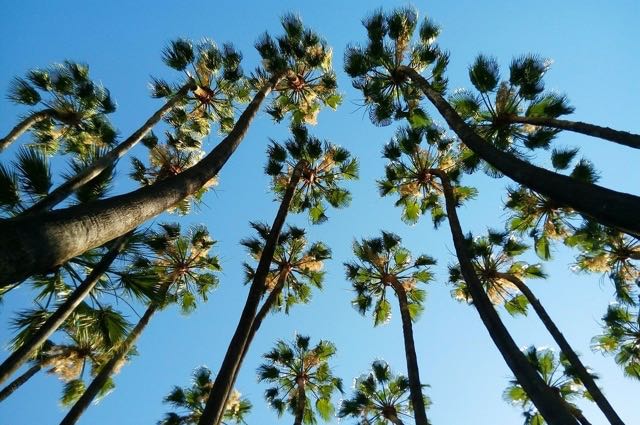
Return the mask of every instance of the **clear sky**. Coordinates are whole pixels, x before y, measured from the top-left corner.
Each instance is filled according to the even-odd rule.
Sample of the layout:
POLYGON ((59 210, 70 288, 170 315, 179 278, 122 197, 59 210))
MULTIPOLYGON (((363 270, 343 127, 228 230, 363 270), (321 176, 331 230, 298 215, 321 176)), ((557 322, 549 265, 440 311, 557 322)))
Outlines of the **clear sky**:
MULTIPOLYGON (((334 50, 334 64, 344 102, 337 112, 323 111, 312 133, 346 147, 361 160, 361 179, 349 185, 354 197, 350 209, 329 211, 329 222, 313 227, 304 216, 292 216, 289 222, 307 227, 310 241, 322 240, 333 249, 333 259, 327 263, 325 289, 315 293, 310 305, 295 307, 289 316, 270 316, 254 341, 236 386, 254 405, 248 424, 273 424, 279 420, 261 396, 267 385, 257 384, 255 371, 261 356, 278 338, 291 339, 296 332, 335 342, 339 351, 333 362, 335 373, 344 379, 349 395, 353 378, 366 371, 373 359, 384 358, 400 373, 406 371, 400 321, 396 309, 389 324, 376 328, 352 308, 350 286, 344 278, 342 263, 351 259, 352 239, 377 235, 382 228, 398 233, 415 254, 426 253, 438 258, 435 281, 429 285, 425 311, 414 327, 421 376, 434 403, 428 415, 435 425, 504 425, 521 423, 520 411, 500 399, 511 375, 473 308, 450 299, 446 269, 455 259, 447 225, 434 230, 428 217, 413 227, 403 224, 391 198, 379 199, 374 181, 384 173, 380 150, 392 135, 395 127, 375 128, 358 106, 360 97, 341 68, 346 43, 365 41, 360 19, 377 7, 392 8, 406 2, 361 0, 313 2, 273 1, 114 1, 108 2, 23 0, 3 3, 0 14, 0 91, 6 93, 11 77, 67 59, 89 63, 92 77, 107 86, 119 104, 112 120, 125 138, 161 104, 148 96, 149 75, 172 77, 159 58, 162 47, 171 39, 209 37, 220 43, 231 40, 244 54, 243 66, 247 72, 259 64, 253 43, 264 30, 279 34, 279 17, 290 10, 300 14, 306 24, 323 35, 334 50)), ((511 0, 453 1, 414 1, 422 16, 428 15, 444 28, 438 44, 450 51, 449 88, 470 87, 466 69, 478 53, 495 54, 505 72, 512 57, 530 51, 555 60, 545 79, 547 87, 567 94, 576 110, 573 118, 640 133, 638 119, 640 14, 640 4, 632 0, 611 1, 581 0, 524 2, 511 0)), ((275 124, 262 112, 240 148, 223 170, 218 188, 207 195, 204 207, 180 221, 203 223, 209 227, 224 269, 220 287, 196 312, 185 318, 173 307, 156 316, 138 344, 139 355, 116 376, 117 390, 85 414, 81 424, 154 424, 168 408, 160 403, 173 385, 187 385, 192 369, 203 364, 217 370, 240 313, 247 290, 242 284, 242 263, 248 257, 237 241, 251 234, 248 221, 271 221, 277 206, 268 190, 269 180, 262 172, 268 138, 284 139, 287 126, 275 124)), ((637 402, 638 383, 626 380, 612 359, 590 351, 590 339, 600 331, 598 322, 612 298, 612 285, 597 275, 574 275, 570 270, 573 252, 557 246, 554 261, 544 265, 550 279, 531 285, 566 337, 600 375, 602 387, 628 425, 640 423, 637 402)), ((40 374, 0 406, 0 425, 56 424, 65 413, 57 402, 63 384, 51 375, 40 374)), ((601 185, 638 194, 638 152, 594 139, 563 133, 555 143, 559 146, 580 146, 585 157, 593 159, 601 173, 601 185)), ((505 216, 502 202, 508 181, 477 175, 465 177, 465 183, 478 187, 480 196, 459 211, 465 231, 483 232, 487 227, 502 227, 505 216)), ((519 345, 554 345, 535 317, 513 319, 500 312, 519 345)), ((33 293, 25 286, 9 294, 0 308, 0 343, 5 351, 12 311, 28 307, 33 293)), ((6 133, 23 111, 0 96, 0 133, 6 133)), ((115 192, 131 187, 127 180, 127 160, 121 162, 115 192)), ((594 425, 606 422, 593 404, 580 404, 594 425)), ((208 151, 221 139, 214 133, 204 143, 208 151)), ((280 421, 293 422, 287 413, 280 421)), ((138 316, 128 311, 131 322, 138 316)))

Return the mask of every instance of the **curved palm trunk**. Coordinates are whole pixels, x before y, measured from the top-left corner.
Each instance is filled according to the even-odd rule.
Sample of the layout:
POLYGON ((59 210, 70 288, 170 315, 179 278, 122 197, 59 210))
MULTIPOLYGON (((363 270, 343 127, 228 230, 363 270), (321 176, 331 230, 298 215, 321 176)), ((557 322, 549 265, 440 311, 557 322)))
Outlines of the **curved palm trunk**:
POLYGON ((129 233, 118 238, 109 250, 94 267, 84 280, 69 296, 32 336, 10 355, 0 366, 0 383, 4 382, 23 364, 30 359, 31 355, 59 328, 75 309, 92 291, 102 275, 104 274, 125 246, 130 234, 129 233))
POLYGON ((63 419, 59 425, 71 425, 76 423, 80 417, 99 393, 115 370, 119 368, 124 361, 127 354, 133 347, 148 324, 151 318, 158 309, 158 303, 153 303, 147 309, 144 314, 122 344, 108 362, 104 364, 89 386, 63 419))
POLYGON ((1 152, 10 146, 17 139, 34 125, 50 117, 54 117, 56 114, 54 109, 45 109, 31 114, 25 118, 9 131, 9 132, 4 138, 0 139, 0 152, 1 152))
POLYGON ((303 378, 299 378, 297 384, 298 387, 297 392, 297 396, 296 411, 295 416, 294 425, 302 425, 304 417, 304 412, 306 404, 305 383, 303 378))
POLYGON ((203 425, 218 425, 222 419, 226 402, 234 384, 236 376, 240 368, 251 332, 252 327, 258 306, 265 289, 265 283, 280 233, 284 224, 290 204, 301 175, 301 163, 294 170, 268 236, 263 250, 239 321, 211 390, 204 410, 198 424, 203 425))
POLYGON ((30 368, 24 373, 17 378, 0 391, 0 402, 4 400, 8 397, 38 372, 40 371, 42 367, 39 363, 30 368))
POLYGON ((527 360, 516 344, 501 320, 484 290, 482 284, 476 274, 467 251, 464 235, 456 211, 454 194, 448 176, 442 170, 434 169, 428 172, 439 177, 442 183, 445 199, 445 203, 453 241, 463 277, 467 284, 475 307, 479 314, 482 321, 499 351, 518 381, 542 415, 550 425, 577 425, 577 421, 568 410, 562 399, 553 392, 527 360))
POLYGON ((467 147, 472 150, 488 163, 515 181, 563 205, 567 205, 599 222, 619 229, 632 235, 640 235, 640 222, 637 218, 637 213, 640 209, 640 197, 621 192, 614 191, 594 184, 590 184, 535 166, 512 155, 499 150, 476 134, 464 121, 441 95, 431 87, 427 80, 411 67, 402 66, 399 71, 414 82, 428 98, 444 118, 450 127, 467 147))
POLYGON ((588 390, 594 401, 612 425, 624 425, 624 423, 615 411, 598 386, 593 378, 563 335, 548 314, 540 302, 524 282, 520 279, 508 273, 499 273, 498 276, 514 284, 518 289, 527 299, 542 322, 568 360, 575 369, 576 374, 588 390))
POLYGON ((43 199, 26 210, 23 214, 29 214, 46 211, 54 207, 80 188, 99 175, 114 164, 148 134, 155 125, 161 120, 164 115, 170 111, 187 96, 189 92, 193 87, 193 83, 187 83, 179 89, 177 93, 159 109, 137 130, 125 140, 113 149, 51 192, 43 199))
POLYGON ((405 290, 398 282, 393 283, 393 288, 398 298, 402 323, 405 351, 410 391, 411 401, 413 408, 416 425, 429 425, 426 414, 426 410, 422 393, 422 386, 420 382, 419 371, 413 335, 412 323, 409 311, 408 302, 405 290))
POLYGON ((506 122, 515 123, 528 124, 536 126, 541 126, 570 131, 602 139, 610 141, 640 150, 640 135, 605 127, 579 121, 562 120, 553 118, 543 117, 532 117, 512 115, 503 117, 506 122))
POLYGON ((232 131, 206 156, 194 166, 177 175, 126 194, 73 207, 4 220, 0 220, 0 234, 4 235, 0 240, 0 287, 8 286, 33 274, 44 273, 56 266, 94 247, 99 246, 133 229, 147 220, 159 214, 195 192, 216 176, 242 141, 260 106, 280 77, 275 77, 258 92, 239 118, 232 131))

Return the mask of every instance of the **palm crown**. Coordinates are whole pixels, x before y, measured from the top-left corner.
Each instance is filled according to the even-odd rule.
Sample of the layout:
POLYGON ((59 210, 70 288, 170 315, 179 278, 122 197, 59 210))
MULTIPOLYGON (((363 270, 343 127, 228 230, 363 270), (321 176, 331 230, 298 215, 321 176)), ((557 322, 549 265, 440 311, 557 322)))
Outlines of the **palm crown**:
POLYGON ((613 304, 608 307, 607 313, 603 316, 604 326, 604 334, 594 337, 592 343, 595 348, 606 353, 615 353, 615 361, 623 368, 625 375, 640 380, 640 323, 638 314, 634 314, 628 306, 621 306, 617 304, 613 304))

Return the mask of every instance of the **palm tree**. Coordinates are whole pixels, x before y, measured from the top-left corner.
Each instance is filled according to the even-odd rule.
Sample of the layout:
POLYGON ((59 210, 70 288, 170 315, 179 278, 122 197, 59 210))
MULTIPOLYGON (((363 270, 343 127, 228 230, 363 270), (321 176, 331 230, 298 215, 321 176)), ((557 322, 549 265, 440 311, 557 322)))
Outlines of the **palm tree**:
MULTIPOLYGON (((192 374, 192 384, 190 388, 185 388, 174 386, 170 393, 164 398, 163 402, 170 405, 177 410, 165 414, 164 418, 157 423, 159 425, 196 425, 203 411, 210 389, 213 384, 211 371, 206 366, 202 366, 195 369, 192 374)), ((248 399, 242 398, 239 392, 235 391, 227 404, 222 423, 226 425, 233 423, 240 424, 246 423, 244 417, 250 412, 252 405, 248 399)))
MULTIPOLYGON (((561 353, 557 361, 554 352, 549 349, 539 349, 531 345, 524 351, 527 358, 547 384, 559 395, 563 402, 581 425, 590 425, 589 421, 583 416, 582 411, 571 401, 581 398, 591 399, 591 395, 584 387, 582 382, 573 373, 572 366, 561 353)), ((505 400, 515 405, 519 405, 524 411, 525 425, 542 425, 546 423, 543 417, 535 408, 526 392, 515 378, 510 383, 503 395, 505 400)))
POLYGON ((115 111, 116 106, 110 95, 109 91, 89 78, 89 66, 82 64, 66 61, 61 64, 57 64, 47 69, 34 69, 29 71, 25 78, 15 78, 11 84, 8 97, 14 103, 38 108, 27 115, 4 137, 0 139, 0 151, 5 149, 27 131, 31 131, 35 139, 34 145, 48 154, 55 153, 62 142, 64 152, 83 153, 86 147, 93 145, 110 146, 115 140, 115 132, 108 120, 107 115, 115 111))
POLYGON ((105 243, 127 232, 199 190, 214 177, 239 145, 264 100, 274 89, 278 95, 275 99, 297 92, 306 94, 293 97, 301 103, 288 104, 286 110, 300 117, 307 116, 305 111, 298 112, 297 105, 306 110, 311 103, 314 109, 320 105, 337 106, 334 76, 328 69, 330 61, 330 50, 323 39, 303 26, 299 18, 289 15, 282 19, 285 35, 277 38, 277 45, 271 37, 265 36, 257 45, 265 66, 260 75, 255 81, 257 92, 228 135, 206 156, 194 166, 176 176, 126 194, 81 206, 67 208, 59 211, 0 221, 0 230, 5 236, 0 243, 0 274, 3 287, 31 275, 50 268, 91 248, 105 243), (312 88, 323 91, 309 104, 310 95, 305 93, 312 88), (300 68, 306 70, 304 82, 293 72, 300 68), (312 86, 306 81, 320 77, 312 86))
POLYGON ((281 417, 286 408, 295 416, 294 425, 311 424, 316 423, 315 412, 325 421, 329 421, 335 410, 330 399, 336 390, 342 393, 342 380, 333 375, 328 362, 336 352, 335 346, 329 341, 321 340, 314 347, 310 347, 309 342, 310 338, 306 336, 296 335, 295 341, 291 344, 281 340, 277 342, 274 348, 263 356, 266 361, 258 369, 258 381, 266 381, 275 385, 265 391, 265 398, 281 417), (312 399, 315 399, 315 410, 312 406, 312 399))
MULTIPOLYGON (((378 116, 384 117, 388 123, 392 117, 403 118, 405 114, 394 114, 395 108, 388 108, 389 95, 409 111, 417 96, 412 94, 408 99, 400 99, 402 92, 399 88, 413 84, 416 90, 422 92, 436 108, 463 143, 491 166, 517 182, 539 193, 589 216, 602 223, 615 227, 624 232, 636 235, 640 234, 640 227, 633 211, 640 210, 640 198, 581 181, 540 168, 499 149, 486 141, 469 127, 442 95, 445 79, 443 75, 447 58, 433 42, 439 31, 435 25, 426 19, 420 27, 415 45, 411 44, 414 30, 416 26, 415 12, 402 9, 386 14, 378 12, 364 22, 368 35, 367 46, 348 48, 345 59, 345 70, 354 80, 354 85, 362 90, 366 105, 374 112, 374 122, 379 122, 378 116), (427 64, 434 64, 426 78, 423 74, 427 64)), ((427 120, 413 120, 414 126, 427 120)))
POLYGON ((353 251, 357 258, 357 262, 345 263, 347 278, 352 282, 356 297, 353 303, 362 315, 373 309, 374 326, 387 322, 391 315, 391 305, 388 300, 386 290, 390 287, 397 297, 401 316, 411 399, 416 422, 422 425, 428 424, 425 408, 414 341, 412 323, 420 314, 426 291, 418 287, 418 283, 427 283, 432 280, 432 273, 425 267, 435 265, 435 260, 425 255, 412 259, 409 251, 401 245, 401 239, 397 235, 383 231, 381 237, 356 241, 353 245, 353 251))
MULTIPOLYGON (((354 388, 355 392, 352 398, 343 400, 338 415, 341 418, 349 416, 359 419, 359 424, 364 425, 378 424, 383 425, 388 424, 403 425, 405 418, 411 418, 412 407, 410 399, 409 379, 401 375, 394 375, 387 363, 382 360, 377 360, 372 363, 372 371, 361 376, 355 380, 354 388)), ((428 398, 422 394, 424 406, 430 403, 428 398)))
MULTIPOLYGON (((489 231, 489 236, 475 239, 469 237, 468 242, 473 264, 477 274, 484 286, 487 294, 494 304, 503 302, 507 310, 511 313, 517 312, 526 314, 527 304, 530 304, 560 349, 567 363, 571 365, 574 374, 583 384, 587 389, 592 399, 603 412, 611 424, 623 424, 622 420, 615 411, 596 383, 592 375, 555 324, 545 309, 524 281, 525 278, 542 278, 546 277, 540 265, 533 265, 520 261, 516 261, 515 257, 527 250, 527 246, 510 237, 505 233, 489 231)), ((456 296, 469 301, 467 286, 462 278, 459 267, 450 268, 451 280, 457 285, 455 291, 456 296)))
MULTIPOLYGON (((455 186, 459 177, 459 163, 443 160, 447 157, 439 153, 449 142, 439 132, 426 132, 428 145, 441 146, 430 158, 427 154, 416 155, 420 152, 429 152, 419 146, 421 139, 409 139, 393 142, 385 150, 385 154, 390 160, 387 170, 386 180, 379 182, 382 195, 398 193, 400 197, 398 204, 403 206, 412 200, 402 193, 403 188, 412 187, 413 196, 420 197, 423 193, 434 199, 427 202, 424 212, 431 208, 439 208, 440 202, 437 198, 442 196, 463 278, 466 282, 474 305, 490 335, 508 365, 546 418, 552 423, 564 424, 575 423, 565 407, 534 370, 520 351, 498 315, 473 266, 472 257, 458 218, 456 209, 460 202, 475 193, 471 188, 456 192, 455 186), (434 164, 445 168, 422 168, 434 164), (425 158, 419 162, 415 161, 416 156, 425 158), (399 173, 394 170, 404 170, 399 173)), ((441 217, 443 212, 437 211, 434 217, 441 217)))
POLYGON ((640 326, 639 315, 632 312, 630 307, 616 304, 611 304, 608 308, 607 313, 603 316, 604 326, 604 333, 593 338, 592 343, 594 348, 605 353, 615 353, 615 360, 623 369, 625 375, 640 380, 640 326))
POLYGON ((125 358, 148 324, 153 315, 159 310, 173 303, 179 304, 183 313, 187 314, 195 309, 198 296, 206 302, 209 292, 217 286, 217 278, 213 273, 220 270, 217 257, 211 256, 209 251, 215 243, 210 237, 206 227, 193 225, 185 235, 180 235, 180 226, 176 224, 160 224, 161 231, 151 233, 145 241, 151 252, 149 256, 141 257, 134 263, 139 275, 146 279, 155 279, 157 283, 156 296, 149 304, 145 312, 131 332, 100 369, 93 381, 63 419, 60 425, 69 425, 75 423, 93 400, 102 386, 109 380, 111 375, 124 364, 125 358))

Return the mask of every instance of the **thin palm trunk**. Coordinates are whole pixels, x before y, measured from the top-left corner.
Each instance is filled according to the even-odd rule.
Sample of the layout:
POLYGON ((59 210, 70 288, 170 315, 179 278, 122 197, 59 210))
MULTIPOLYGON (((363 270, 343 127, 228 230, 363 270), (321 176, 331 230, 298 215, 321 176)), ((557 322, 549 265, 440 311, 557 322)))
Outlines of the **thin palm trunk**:
POLYGON ((428 425, 428 421, 422 391, 422 386, 420 381, 419 370, 413 335, 412 323, 408 303, 406 292, 398 282, 393 284, 393 288, 398 298, 402 323, 406 359, 411 401, 417 425, 428 425))
POLYGON ((0 391, 0 402, 4 400, 8 397, 38 372, 41 370, 42 366, 39 364, 35 364, 24 373, 17 378, 0 391))
POLYGON ((24 363, 29 360, 31 355, 58 329, 77 307, 91 292, 99 281, 101 276, 104 274, 125 246, 130 233, 128 233, 118 238, 113 244, 109 250, 93 268, 83 281, 56 310, 43 324, 40 328, 35 331, 32 336, 10 355, 0 366, 0 384, 7 379, 24 363))
POLYGON ((272 225, 259 261, 240 319, 230 343, 210 393, 203 413, 198 423, 200 425, 218 425, 222 419, 226 402, 233 386, 242 362, 260 300, 265 290, 265 284, 280 233, 284 224, 295 190, 301 176, 302 168, 300 164, 295 168, 272 225))
POLYGON ((304 378, 298 378, 297 387, 298 385, 297 392, 297 401, 296 405, 294 425, 302 425, 304 417, 304 412, 306 404, 305 383, 304 378))
POLYGON ((501 320, 484 290, 472 264, 467 250, 465 238, 456 212, 454 192, 449 179, 444 171, 437 169, 431 169, 430 173, 439 177, 442 183, 444 193, 446 210, 454 245, 464 279, 467 284, 475 307, 492 340, 518 381, 542 415, 550 425, 564 425, 577 424, 576 420, 568 410, 564 403, 545 382, 542 378, 526 359, 525 355, 521 352, 501 320))
POLYGON ((206 156, 194 166, 177 175, 129 193, 68 208, 8 219, 0 220, 0 234, 4 235, 0 240, 0 287, 4 287, 37 273, 45 273, 54 267, 94 247, 99 246, 129 231, 159 214, 200 189, 216 176, 242 141, 262 103, 281 77, 275 77, 260 90, 240 116, 232 131, 206 156))
POLYGON ((488 163, 515 181, 559 203, 570 207, 591 217, 601 223, 614 227, 632 235, 640 235, 640 222, 637 218, 637 211, 640 211, 640 197, 612 190, 593 184, 582 182, 573 178, 546 170, 498 149, 483 139, 471 129, 442 96, 432 88, 428 81, 412 68, 404 66, 399 70, 417 85, 437 109, 464 144, 488 163))
POLYGON ((61 185, 51 192, 43 199, 32 206, 23 213, 25 215, 49 210, 67 198, 73 193, 112 166, 150 132, 155 125, 161 120, 164 115, 170 111, 186 97, 189 92, 193 87, 193 83, 187 83, 179 89, 174 96, 159 109, 138 129, 130 136, 116 147, 74 176, 67 180, 61 185))
POLYGON ((523 116, 511 115, 501 118, 510 123, 517 123, 528 124, 536 126, 541 126, 570 131, 602 139, 610 141, 640 150, 640 135, 628 132, 578 121, 563 120, 545 117, 529 117, 523 116))
POLYGON ((133 347, 148 324, 151 318, 159 308, 158 303, 151 303, 144 314, 122 344, 115 352, 108 362, 104 364, 89 386, 63 419, 59 425, 71 425, 76 423, 108 381, 111 375, 121 366, 124 361, 126 356, 133 347))
POLYGON ((56 117, 56 112, 52 109, 45 109, 31 114, 25 118, 9 131, 9 132, 4 138, 0 139, 0 153, 7 148, 23 134, 36 124, 50 117, 56 117))
POLYGON ((598 386, 593 378, 576 353, 552 320, 540 302, 526 284, 520 279, 508 273, 499 273, 498 277, 505 279, 514 284, 529 302, 546 328, 560 348, 562 352, 573 367, 577 376, 582 382, 597 405, 612 425, 624 425, 624 423, 613 408, 598 386))

